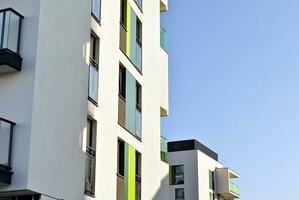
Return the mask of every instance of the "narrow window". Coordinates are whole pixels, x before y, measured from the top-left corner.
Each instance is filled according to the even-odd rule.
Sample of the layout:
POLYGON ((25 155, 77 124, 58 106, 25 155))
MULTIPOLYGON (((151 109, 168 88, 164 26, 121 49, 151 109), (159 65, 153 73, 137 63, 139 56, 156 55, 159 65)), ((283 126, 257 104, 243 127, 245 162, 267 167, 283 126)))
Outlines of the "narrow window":
POLYGON ((121 19, 120 21, 122 25, 126 28, 127 26, 127 22, 126 18, 127 12, 127 1, 125 0, 121 0, 121 19))
POLYGON ((142 25, 141 21, 137 18, 137 22, 136 35, 137 41, 140 45, 141 47, 142 41, 142 25))
POLYGON ((136 83, 136 108, 140 111, 141 111, 142 101, 142 91, 141 87, 142 88, 140 84, 137 82, 136 83))
POLYGON ((122 98, 126 99, 126 69, 124 67, 120 66, 119 71, 119 94, 122 98))
POLYGON ((141 200, 141 155, 140 153, 136 151, 136 200, 141 200))
POLYGON ((184 188, 179 188, 175 189, 175 200, 184 200, 185 199, 184 188))
POLYGON ((99 39, 92 34, 91 36, 90 43, 90 57, 89 76, 89 100, 96 105, 97 105, 98 101, 98 91, 99 75, 98 71, 99 53, 99 39))
POLYGON ((136 80, 136 125, 135 129, 136 133, 136 136, 141 139, 142 137, 142 91, 141 86, 136 80))
POLYGON ((87 125, 86 144, 86 165, 85 184, 85 194, 92 196, 94 196, 95 192, 95 180, 96 156, 96 122, 89 119, 87 119, 87 125))
POLYGON ((126 175, 124 173, 124 172, 125 153, 125 143, 122 141, 118 141, 118 174, 122 176, 126 175))
POLYGON ((209 199, 211 200, 215 200, 215 194, 211 192, 210 191, 210 196, 209 194, 210 198, 209 199))
POLYGON ((211 190, 215 190, 215 180, 214 182, 215 178, 215 175, 213 171, 209 170, 209 187, 211 190))
POLYGON ((137 23, 136 32, 136 63, 135 63, 137 68, 141 73, 142 69, 142 25, 141 21, 137 18, 137 22, 135 23, 137 23))
POLYGON ((101 9, 101 0, 92 0, 92 16, 98 21, 100 21, 101 9))

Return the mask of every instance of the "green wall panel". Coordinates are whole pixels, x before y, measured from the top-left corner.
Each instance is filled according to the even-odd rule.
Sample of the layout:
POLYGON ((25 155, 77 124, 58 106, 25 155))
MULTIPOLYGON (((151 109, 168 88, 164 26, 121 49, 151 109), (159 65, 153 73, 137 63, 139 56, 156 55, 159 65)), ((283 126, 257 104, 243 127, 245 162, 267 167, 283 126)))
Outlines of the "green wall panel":
POLYGON ((125 144, 125 183, 124 200, 135 200, 136 198, 136 150, 131 146, 126 143, 125 144))
POLYGON ((126 39, 127 37, 126 49, 126 53, 129 58, 130 58, 131 52, 131 36, 130 38, 131 34, 131 12, 134 12, 131 7, 129 3, 128 2, 127 0, 126 5, 126 11, 127 9, 126 15, 127 35, 126 39))
POLYGON ((136 118, 135 112, 136 108, 136 81, 132 75, 127 71, 126 72, 126 127, 131 133, 135 134, 136 118))
POLYGON ((127 56, 131 61, 134 65, 137 65, 137 16, 136 14, 128 2, 126 2, 126 25, 127 29, 126 38, 127 38, 126 43, 126 54, 127 56))
POLYGON ((128 200, 135 200, 136 196, 136 154, 135 149, 131 146, 129 146, 128 149, 128 162, 129 166, 128 175, 128 200))
POLYGON ((129 187, 128 181, 128 177, 127 179, 128 175, 129 167, 128 150, 129 152, 128 147, 129 147, 127 143, 125 143, 125 160, 124 169, 124 173, 125 181, 124 179, 125 184, 124 189, 124 200, 128 200, 128 190, 129 192, 128 185, 129 187))

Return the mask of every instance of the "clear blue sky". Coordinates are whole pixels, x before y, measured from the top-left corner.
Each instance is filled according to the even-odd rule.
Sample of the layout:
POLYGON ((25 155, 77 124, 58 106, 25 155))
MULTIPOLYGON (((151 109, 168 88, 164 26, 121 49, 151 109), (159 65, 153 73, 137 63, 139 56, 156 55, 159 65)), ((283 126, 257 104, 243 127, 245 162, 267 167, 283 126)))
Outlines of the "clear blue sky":
POLYGON ((195 138, 207 145, 218 153, 223 164, 239 172, 242 178, 237 182, 241 187, 242 200, 287 200, 298 199, 299 181, 299 34, 299 0, 169 0, 169 12, 162 15, 162 23, 169 33, 170 83, 170 116, 162 120, 162 133, 170 140, 195 138))

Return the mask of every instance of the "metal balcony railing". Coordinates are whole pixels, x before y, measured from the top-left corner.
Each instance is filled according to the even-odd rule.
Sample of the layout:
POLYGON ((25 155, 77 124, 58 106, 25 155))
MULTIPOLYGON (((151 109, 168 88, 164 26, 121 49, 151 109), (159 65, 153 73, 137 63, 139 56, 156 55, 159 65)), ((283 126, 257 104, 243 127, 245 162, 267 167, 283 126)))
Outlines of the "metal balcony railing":
POLYGON ((95 177, 96 159, 96 153, 94 149, 90 147, 87 146, 86 149, 86 159, 85 184, 85 193, 89 195, 94 195, 95 193, 95 177))
POLYGON ((18 54, 19 54, 20 45, 21 31, 22 21, 24 17, 20 14, 11 8, 6 8, 8 9, 0 10, 0 49, 8 49, 18 54))

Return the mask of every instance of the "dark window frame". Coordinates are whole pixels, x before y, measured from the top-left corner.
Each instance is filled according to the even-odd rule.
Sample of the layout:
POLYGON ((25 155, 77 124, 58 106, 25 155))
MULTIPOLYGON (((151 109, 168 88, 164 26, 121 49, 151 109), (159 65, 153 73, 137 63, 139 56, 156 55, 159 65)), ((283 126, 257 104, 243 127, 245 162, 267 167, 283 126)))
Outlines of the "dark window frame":
POLYGON ((88 100, 94 104, 96 106, 98 106, 99 85, 99 62, 100 40, 98 36, 96 36, 96 34, 92 32, 90 36, 90 60, 89 69, 88 88, 88 100), (90 76, 91 68, 93 68, 97 73, 97 83, 96 87, 97 93, 96 99, 90 96, 90 76))
POLYGON ((120 63, 119 70, 119 96, 121 96, 125 101, 126 97, 126 68, 121 64, 120 63))
POLYGON ((171 176, 173 180, 172 181, 172 185, 183 185, 185 182, 185 175, 184 170, 185 172, 184 167, 184 165, 183 164, 181 165, 175 165, 171 166, 172 170, 171 169, 172 175, 173 176, 171 176), (177 180, 176 176, 183 176, 182 179, 184 180, 179 181, 181 180, 177 180), (181 168, 182 168, 182 170, 179 174, 178 172, 178 169, 181 168))
MULTIPOLYGON (((91 191, 86 188, 86 181, 85 184, 85 195, 92 196, 90 197, 95 197, 95 192, 96 174, 96 158, 97 132, 97 121, 91 118, 92 117, 87 117, 87 123, 89 123, 89 133, 86 134, 86 157, 94 161, 94 169, 91 169, 94 171, 90 171, 91 173, 90 177, 91 176, 93 175, 92 181, 93 180, 91 191)), ((84 175, 87 176, 87 174, 84 175)), ((88 124, 87 125, 88 127, 88 124)))
POLYGON ((99 17, 96 16, 93 12, 93 1, 95 0, 91 0, 91 15, 99 25, 101 25, 101 21, 102 11, 101 13, 102 9, 102 0, 99 0, 100 4, 99 2, 99 11, 98 9, 99 13, 99 17))
POLYGON ((185 192, 184 188, 175 188, 175 200, 184 200, 185 198, 185 192), (178 196, 178 191, 183 191, 183 196, 178 196))

